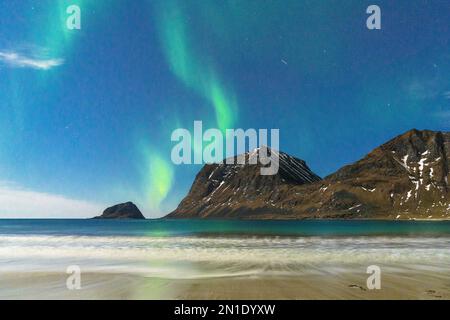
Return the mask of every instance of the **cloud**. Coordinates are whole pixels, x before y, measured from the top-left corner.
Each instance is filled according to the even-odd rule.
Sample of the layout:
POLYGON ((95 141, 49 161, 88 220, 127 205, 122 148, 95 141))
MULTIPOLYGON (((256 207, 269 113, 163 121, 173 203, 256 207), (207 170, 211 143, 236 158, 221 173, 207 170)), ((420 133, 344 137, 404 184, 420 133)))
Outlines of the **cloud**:
POLYGON ((55 67, 62 65, 65 61, 62 59, 47 59, 43 57, 37 57, 36 55, 32 56, 32 55, 28 56, 17 52, 11 51, 0 51, 0 61, 12 67, 21 68, 30 68, 40 70, 48 70, 55 67))
POLYGON ((105 207, 102 205, 85 201, 72 199, 59 195, 45 193, 28 190, 10 184, 0 183, 0 218, 88 218, 99 215, 105 207))

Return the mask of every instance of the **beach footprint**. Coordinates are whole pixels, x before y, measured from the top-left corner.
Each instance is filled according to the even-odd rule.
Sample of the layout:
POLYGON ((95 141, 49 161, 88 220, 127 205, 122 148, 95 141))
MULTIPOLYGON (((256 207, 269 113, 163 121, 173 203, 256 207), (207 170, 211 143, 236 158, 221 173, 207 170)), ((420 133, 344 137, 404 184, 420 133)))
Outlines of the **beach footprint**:
POLYGON ((436 294, 438 293, 434 290, 430 290, 432 289, 425 291, 427 295, 432 297, 435 298, 442 298, 442 295, 436 294))
POLYGON ((362 290, 362 291, 366 291, 366 288, 363 287, 355 284, 351 284, 347 287, 352 288, 356 288, 362 290))

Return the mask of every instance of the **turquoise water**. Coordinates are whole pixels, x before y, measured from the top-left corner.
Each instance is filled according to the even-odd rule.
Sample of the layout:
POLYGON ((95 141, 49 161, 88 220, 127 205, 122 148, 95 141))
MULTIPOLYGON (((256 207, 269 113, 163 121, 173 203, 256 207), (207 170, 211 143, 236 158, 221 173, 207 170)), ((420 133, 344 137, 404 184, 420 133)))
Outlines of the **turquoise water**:
POLYGON ((102 236, 136 236, 159 237, 218 235, 223 236, 232 235, 288 236, 372 236, 393 235, 412 236, 450 236, 450 221, 344 221, 340 220, 312 221, 253 221, 185 220, 144 220, 140 221, 126 220, 0 220, 0 235, 57 235, 102 236))
POLYGON ((80 266, 84 272, 137 274, 147 277, 186 279, 216 277, 298 276, 311 273, 324 274, 347 272, 365 272, 366 267, 373 264, 399 271, 412 269, 447 272, 450 264, 450 222, 422 221, 217 221, 177 220, 116 221, 106 220, 0 220, 0 277, 13 273, 65 273, 67 266, 74 265, 80 266))

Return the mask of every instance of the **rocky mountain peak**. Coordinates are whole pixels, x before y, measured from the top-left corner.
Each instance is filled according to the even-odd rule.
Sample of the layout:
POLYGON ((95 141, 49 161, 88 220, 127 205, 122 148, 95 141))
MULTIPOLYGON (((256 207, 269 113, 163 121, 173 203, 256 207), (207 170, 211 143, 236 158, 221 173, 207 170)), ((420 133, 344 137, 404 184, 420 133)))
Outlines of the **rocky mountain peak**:
POLYGON ((261 205, 261 201, 266 204, 273 200, 274 190, 279 190, 282 185, 301 185, 321 180, 321 178, 312 172, 304 161, 279 151, 264 146, 238 156, 226 159, 220 164, 206 164, 198 174, 188 195, 179 206, 169 217, 187 214, 194 217, 198 214, 207 215, 219 212, 232 214, 233 208, 247 203, 249 208, 261 205), (278 162, 278 172, 273 175, 261 175, 262 164, 258 160, 267 156, 275 156, 271 159, 278 162), (245 159, 245 164, 239 164, 239 159, 245 159))

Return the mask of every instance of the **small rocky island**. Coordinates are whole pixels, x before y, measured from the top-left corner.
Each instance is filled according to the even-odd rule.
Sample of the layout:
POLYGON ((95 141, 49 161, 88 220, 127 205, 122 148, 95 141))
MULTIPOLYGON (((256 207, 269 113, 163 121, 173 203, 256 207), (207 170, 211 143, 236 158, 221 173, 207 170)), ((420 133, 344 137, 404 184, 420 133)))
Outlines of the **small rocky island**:
POLYGON ((141 212, 135 204, 131 202, 125 202, 127 203, 118 204, 114 206, 108 208, 104 211, 102 215, 94 218, 95 219, 132 219, 141 220, 145 218, 141 212))

